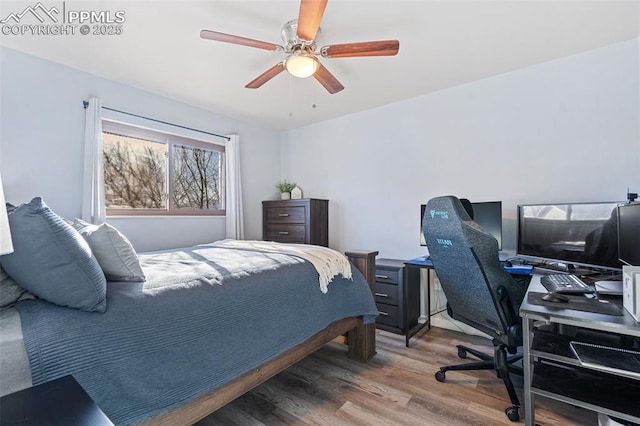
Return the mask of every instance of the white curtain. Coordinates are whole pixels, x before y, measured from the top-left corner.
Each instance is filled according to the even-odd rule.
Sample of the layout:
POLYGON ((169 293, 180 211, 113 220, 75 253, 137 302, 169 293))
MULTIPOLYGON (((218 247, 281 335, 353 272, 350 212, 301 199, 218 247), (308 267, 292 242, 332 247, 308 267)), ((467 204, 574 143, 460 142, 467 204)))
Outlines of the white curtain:
POLYGON ((8 254, 13 252, 12 240, 10 231, 9 227, 7 211, 5 205, 5 200, 2 183, 1 174, 0 177, 0 255, 4 254, 8 254))
POLYGON ((240 240, 244 238, 243 220, 242 197, 240 170, 239 145, 238 135, 230 135, 230 139, 225 144, 226 174, 226 237, 232 239, 236 239, 240 240))
POLYGON ((84 167, 82 201, 82 213, 81 218, 85 221, 90 223, 99 224, 105 222, 106 218, 106 214, 103 179, 103 155, 102 132, 101 99, 96 98, 90 98, 86 110, 85 132, 84 143, 84 167))

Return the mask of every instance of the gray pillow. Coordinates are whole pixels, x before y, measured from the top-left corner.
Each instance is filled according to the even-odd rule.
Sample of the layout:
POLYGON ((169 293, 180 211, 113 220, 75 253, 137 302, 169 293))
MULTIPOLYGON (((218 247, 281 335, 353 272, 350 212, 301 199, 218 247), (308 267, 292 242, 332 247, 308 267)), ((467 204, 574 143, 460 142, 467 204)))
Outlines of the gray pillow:
POLYGON ((106 223, 98 225, 90 224, 77 218, 73 223, 73 227, 80 232, 89 245, 99 264, 107 280, 112 281, 125 281, 140 282, 146 279, 141 267, 138 257, 132 245, 127 238, 114 227, 106 223))
POLYGON ((0 264, 0 309, 4 308, 11 307, 16 303, 23 300, 35 299, 35 296, 16 284, 14 280, 5 272, 0 264))
POLYGON ((1 257, 3 267, 16 283, 42 299, 63 306, 89 311, 105 312, 106 308, 106 281, 103 273, 87 243, 78 232, 47 207, 40 197, 36 197, 30 202, 21 205, 9 214, 9 224, 13 240, 14 252, 1 257))

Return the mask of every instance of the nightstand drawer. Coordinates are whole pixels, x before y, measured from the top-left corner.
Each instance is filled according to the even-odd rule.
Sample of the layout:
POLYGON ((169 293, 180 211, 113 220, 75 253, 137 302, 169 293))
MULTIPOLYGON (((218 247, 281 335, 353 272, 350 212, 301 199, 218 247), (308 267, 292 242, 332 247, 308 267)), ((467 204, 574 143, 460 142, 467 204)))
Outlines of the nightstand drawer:
POLYGON ((399 287, 394 284, 388 284, 378 281, 376 282, 375 301, 378 302, 393 305, 398 305, 399 296, 398 295, 399 287))
POLYGON ((306 228, 304 224, 298 225, 276 224, 270 224, 266 231, 266 239, 270 241, 290 243, 304 243, 305 240, 306 228))
POLYGON ((399 281, 399 276, 398 278, 399 272, 396 270, 376 269, 376 281, 384 283, 393 283, 397 284, 399 281))
POLYGON ((389 305, 381 303, 377 303, 378 315, 375 322, 382 324, 395 327, 401 327, 401 323, 399 315, 399 311, 397 306, 389 305))
POLYGON ((305 206, 292 206, 290 207, 268 207, 266 211, 267 223, 305 223, 305 206))

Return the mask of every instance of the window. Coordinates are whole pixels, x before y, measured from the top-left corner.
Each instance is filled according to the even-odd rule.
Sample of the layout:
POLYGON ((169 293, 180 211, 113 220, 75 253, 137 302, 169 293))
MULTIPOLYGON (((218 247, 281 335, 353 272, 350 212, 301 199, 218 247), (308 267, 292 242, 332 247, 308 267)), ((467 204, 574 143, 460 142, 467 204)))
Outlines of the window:
POLYGON ((103 121, 103 150, 106 215, 134 215, 138 214, 155 215, 225 215, 224 192, 224 146, 202 141, 109 121, 103 121))

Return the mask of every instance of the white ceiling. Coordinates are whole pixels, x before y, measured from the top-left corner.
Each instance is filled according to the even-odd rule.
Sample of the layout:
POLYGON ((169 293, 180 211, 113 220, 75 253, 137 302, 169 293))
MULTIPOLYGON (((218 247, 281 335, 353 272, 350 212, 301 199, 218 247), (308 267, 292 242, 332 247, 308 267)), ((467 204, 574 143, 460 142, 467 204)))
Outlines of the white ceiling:
MULTIPOLYGON (((535 0, 531 1, 513 0, 490 1, 427 0, 421 1, 329 0, 322 22, 318 45, 390 39, 400 40, 399 55, 391 57, 321 59, 346 89, 332 96, 314 79, 297 79, 284 72, 258 89, 245 89, 244 85, 284 58, 283 53, 200 39, 199 30, 208 29, 280 44, 280 28, 287 21, 298 17, 299 0, 263 1, 68 1, 64 3, 65 10, 124 11, 126 16, 122 35, 100 36, 95 35, 47 36, 12 35, 0 37, 0 44, 5 46, 228 116, 259 123, 280 129, 290 129, 432 92, 618 42, 638 37, 640 25, 640 0, 535 0)), ((1 0, 0 20, 38 2, 1 0)), ((63 6, 63 1, 42 1, 46 7, 63 6)))

